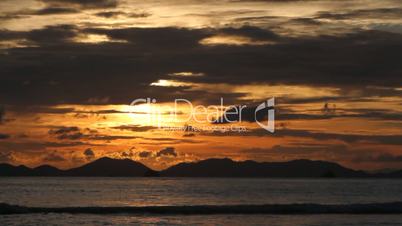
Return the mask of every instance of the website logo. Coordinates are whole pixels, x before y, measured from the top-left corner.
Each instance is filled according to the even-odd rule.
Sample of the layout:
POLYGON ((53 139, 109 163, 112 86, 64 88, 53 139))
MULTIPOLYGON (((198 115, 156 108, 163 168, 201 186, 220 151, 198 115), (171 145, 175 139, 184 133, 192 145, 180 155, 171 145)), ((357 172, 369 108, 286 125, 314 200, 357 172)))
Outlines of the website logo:
POLYGON ((275 129, 275 110, 273 109, 275 104, 275 99, 273 98, 270 99, 262 103, 256 107, 254 114, 255 120, 258 125, 262 128, 272 133, 274 133, 275 129), (267 124, 262 124, 264 123, 260 122, 257 116, 258 112, 263 111, 264 111, 267 110, 267 124))
POLYGON ((222 99, 221 97, 219 105, 211 105, 207 106, 203 105, 194 105, 190 100, 184 99, 175 99, 173 104, 163 104, 163 106, 158 106, 157 100, 154 98, 139 98, 131 102, 130 105, 134 107, 141 106, 141 109, 147 109, 147 112, 140 112, 133 110, 131 113, 147 115, 149 120, 152 120, 152 124, 164 129, 168 128, 165 124, 184 124, 184 127, 176 127, 173 129, 172 126, 168 127, 176 131, 179 130, 187 131, 190 129, 197 131, 211 130, 215 131, 216 130, 224 132, 229 131, 246 131, 247 129, 242 123, 243 121, 249 123, 254 122, 260 127, 272 133, 275 131, 275 99, 271 98, 256 106, 254 105, 250 106, 244 105, 237 106, 233 105, 225 105, 223 97, 222 99))

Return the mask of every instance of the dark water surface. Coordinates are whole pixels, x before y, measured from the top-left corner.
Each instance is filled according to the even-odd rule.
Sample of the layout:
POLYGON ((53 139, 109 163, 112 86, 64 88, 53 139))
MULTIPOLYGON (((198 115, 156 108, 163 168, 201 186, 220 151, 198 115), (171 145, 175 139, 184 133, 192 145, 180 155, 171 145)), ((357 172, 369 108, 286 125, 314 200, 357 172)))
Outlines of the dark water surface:
MULTIPOLYGON (((274 179, 190 178, 0 178, 0 202, 17 205, 41 207, 71 207, 94 206, 111 206, 115 207, 130 206, 168 206, 191 205, 230 205, 311 203, 320 204, 341 204, 402 202, 402 180, 338 179, 274 179)), ((212 225, 267 225, 397 225, 402 222, 402 215, 337 215, 333 214, 321 215, 238 215, 224 214, 203 216, 199 215, 180 216, 176 215, 146 215, 114 214, 106 215, 84 214, 25 214, 21 215, 0 215, 0 225, 40 225, 44 222, 56 225, 106 225, 110 224, 127 225, 135 224, 166 225, 174 224, 185 225, 203 224, 212 225)))

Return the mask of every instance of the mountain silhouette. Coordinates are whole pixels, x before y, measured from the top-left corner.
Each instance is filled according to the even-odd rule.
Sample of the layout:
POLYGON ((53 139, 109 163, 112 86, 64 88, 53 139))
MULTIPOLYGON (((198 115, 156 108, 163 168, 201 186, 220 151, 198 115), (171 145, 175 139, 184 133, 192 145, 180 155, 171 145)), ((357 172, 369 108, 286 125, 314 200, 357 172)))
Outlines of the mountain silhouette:
POLYGON ((385 176, 383 177, 396 178, 402 178, 402 170, 399 170, 391 172, 387 173, 382 173, 379 175, 385 176))
POLYGON ((48 165, 44 165, 37 167, 33 169, 32 170, 33 174, 37 176, 62 176, 64 173, 65 172, 61 170, 52 166, 48 165))
POLYGON ((141 163, 128 159, 113 159, 106 157, 104 157, 99 159, 80 167, 71 169, 66 171, 66 176, 77 176, 100 177, 140 177, 149 175, 153 171, 141 163))
POLYGON ((236 162, 230 159, 224 158, 226 159, 209 159, 194 163, 181 163, 171 167, 161 172, 161 176, 178 177, 327 177, 329 172, 330 172, 331 177, 366 177, 369 175, 362 171, 357 171, 343 167, 338 164, 330 162, 305 160, 297 160, 286 162, 265 162, 261 163, 249 160, 241 162, 236 162))
POLYGON ((0 164, 0 176, 32 176, 33 174, 32 169, 22 165, 18 166, 14 166, 9 164, 2 163, 4 164, 0 164))
POLYGON ((402 170, 386 173, 376 173, 376 174, 350 169, 333 162, 305 160, 304 159, 285 162, 258 162, 250 160, 237 162, 227 158, 221 159, 208 159, 197 162, 187 163, 180 163, 159 172, 151 169, 139 162, 134 161, 130 159, 115 159, 104 157, 79 167, 66 170, 61 170, 48 165, 44 165, 34 168, 29 168, 23 165, 15 166, 8 164, 0 164, 0 176, 61 176, 84 177, 153 177, 157 176, 166 177, 255 177, 278 178, 382 178, 402 178, 402 170))

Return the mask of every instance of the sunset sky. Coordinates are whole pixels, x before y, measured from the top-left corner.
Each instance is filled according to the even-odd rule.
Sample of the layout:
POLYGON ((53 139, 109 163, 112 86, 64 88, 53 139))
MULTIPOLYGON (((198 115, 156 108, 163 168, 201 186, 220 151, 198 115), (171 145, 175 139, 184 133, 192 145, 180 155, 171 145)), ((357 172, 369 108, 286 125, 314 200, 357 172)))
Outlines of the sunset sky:
MULTIPOLYGON (((352 168, 369 170, 402 168, 402 2, 397 0, 179 0, 0 0, 0 161, 18 165, 35 166, 49 164, 65 169, 81 165, 101 157, 128 158, 141 162, 154 169, 163 169, 176 163, 211 158, 231 158, 235 160, 280 161, 307 159, 333 161, 352 168), (184 98, 196 105, 219 106, 222 97, 225 105, 245 105, 253 107, 275 96, 276 129, 274 134, 259 127, 255 122, 245 120, 235 125, 245 127, 247 131, 169 131, 158 126, 197 128, 219 126, 230 128, 232 123, 203 123, 172 119, 170 114, 176 98, 184 98), (152 107, 145 105, 129 106, 134 99, 150 97, 156 100, 152 107), (162 113, 158 121, 149 117, 156 109, 162 113)), ((181 118, 189 114, 189 106, 182 102, 176 112, 181 118)))

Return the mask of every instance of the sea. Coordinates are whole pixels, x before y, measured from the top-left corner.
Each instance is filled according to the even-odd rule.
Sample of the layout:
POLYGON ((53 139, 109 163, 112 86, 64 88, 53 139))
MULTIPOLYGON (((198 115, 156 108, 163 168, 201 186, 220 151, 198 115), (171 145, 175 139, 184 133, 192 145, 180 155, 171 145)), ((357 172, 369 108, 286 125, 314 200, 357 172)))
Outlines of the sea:
MULTIPOLYGON (((376 204, 402 202, 402 180, 397 179, 275 179, 257 178, 253 179, 241 178, 104 178, 94 177, 90 178, 78 177, 74 178, 66 177, 2 177, 0 181, 0 203, 25 207, 45 207, 50 208, 69 207, 73 208, 80 207, 137 207, 184 206, 188 207, 197 206, 217 206, 232 207, 248 205, 262 205, 281 204, 289 206, 300 204, 340 205, 348 206, 357 204, 361 206, 376 204)), ((0 214, 0 225, 156 225, 293 225, 315 225, 319 226, 344 225, 362 226, 371 225, 402 225, 402 215, 391 213, 333 213, 318 214, 282 212, 265 214, 257 213, 243 213, 233 212, 201 214, 193 213, 187 214, 164 212, 129 213, 116 211, 95 213, 78 212, 74 213, 41 213, 29 212, 22 214, 0 214)))

